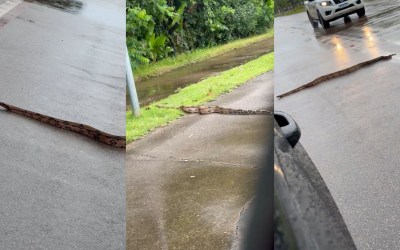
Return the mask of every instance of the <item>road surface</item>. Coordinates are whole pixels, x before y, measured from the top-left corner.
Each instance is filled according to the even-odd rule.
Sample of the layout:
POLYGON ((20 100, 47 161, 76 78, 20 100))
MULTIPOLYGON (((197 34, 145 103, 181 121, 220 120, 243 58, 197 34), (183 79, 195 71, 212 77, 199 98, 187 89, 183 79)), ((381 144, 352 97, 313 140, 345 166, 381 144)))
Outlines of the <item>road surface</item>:
MULTIPOLYGON (((381 62, 346 76, 338 78, 279 100, 275 99, 275 109, 287 112, 297 121, 302 130, 301 142, 316 165, 330 190, 359 249, 400 249, 400 214, 398 210, 400 203, 400 160, 399 156, 400 140, 399 124, 400 96, 400 55, 389 61, 381 62)), ((275 96, 283 93, 325 74, 333 72, 379 56, 400 52, 400 1, 388 1, 366 0, 366 18, 359 19, 357 15, 351 15, 351 22, 345 24, 342 18, 330 24, 333 27, 326 32, 319 28, 314 31, 304 13, 275 19, 275 96)))
MULTIPOLYGON (((236 233, 235 228, 242 208, 254 195, 259 174, 259 167, 264 159, 265 149, 266 140, 272 140, 273 116, 236 116, 211 114, 202 116, 198 115, 187 115, 169 126, 155 130, 149 135, 128 145, 127 152, 127 249, 231 249, 236 233)), ((226 107, 248 109, 273 109, 273 73, 269 72, 254 79, 230 93, 220 98, 214 103, 226 107)))
MULTIPOLYGON (((125 151, 97 143, 85 137, 0 110, 0 249, 125 249, 125 151)), ((124 63, 125 41, 125 6, 123 1, 86 0, 82 1, 39 1, 0 0, 0 101, 19 107, 59 118, 86 124, 107 132, 120 135, 125 135, 125 67, 124 63)))

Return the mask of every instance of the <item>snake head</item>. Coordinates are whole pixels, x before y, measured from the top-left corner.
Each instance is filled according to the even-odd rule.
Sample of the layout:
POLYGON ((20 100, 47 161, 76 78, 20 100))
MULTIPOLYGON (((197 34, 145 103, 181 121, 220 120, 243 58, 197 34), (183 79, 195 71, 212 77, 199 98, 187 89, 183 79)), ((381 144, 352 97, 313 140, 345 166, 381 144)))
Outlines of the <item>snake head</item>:
POLYGON ((387 56, 386 57, 387 60, 393 59, 391 58, 397 54, 391 54, 387 56))

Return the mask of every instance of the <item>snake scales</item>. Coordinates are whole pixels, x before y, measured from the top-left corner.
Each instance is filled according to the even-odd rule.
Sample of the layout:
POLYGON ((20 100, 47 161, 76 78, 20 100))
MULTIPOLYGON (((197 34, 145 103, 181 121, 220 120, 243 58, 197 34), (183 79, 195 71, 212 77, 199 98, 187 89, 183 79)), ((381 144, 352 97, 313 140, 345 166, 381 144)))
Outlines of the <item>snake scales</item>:
POLYGON ((8 111, 24 116, 26 116, 38 121, 43 122, 56 127, 74 132, 75 132, 88 137, 92 139, 108 145, 120 148, 126 148, 126 138, 123 136, 118 136, 109 134, 101 131, 90 126, 74 122, 59 119, 41 114, 33 112, 23 109, 4 103, 0 102, 0 106, 8 111))
POLYGON ((384 61, 392 59, 392 56, 396 55, 394 54, 390 54, 392 55, 382 56, 378 57, 371 60, 366 61, 345 69, 329 74, 319 77, 312 81, 308 83, 290 91, 283 94, 277 96, 277 98, 282 98, 290 95, 305 89, 308 88, 312 87, 325 81, 326 81, 354 72, 362 68, 377 62, 380 61, 384 61))
POLYGON ((191 113, 191 114, 195 113, 202 114, 200 115, 215 113, 227 115, 271 115, 272 113, 271 111, 265 110, 248 110, 238 109, 226 108, 218 106, 188 106, 172 107, 157 105, 158 108, 163 108, 180 109, 186 113, 191 113))

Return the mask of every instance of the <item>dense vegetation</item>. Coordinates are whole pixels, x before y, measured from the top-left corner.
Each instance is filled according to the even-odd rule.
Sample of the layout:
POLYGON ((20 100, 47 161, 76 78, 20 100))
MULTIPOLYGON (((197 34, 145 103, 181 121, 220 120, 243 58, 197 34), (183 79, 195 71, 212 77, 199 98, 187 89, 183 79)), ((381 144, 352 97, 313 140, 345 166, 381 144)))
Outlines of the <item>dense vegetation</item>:
POLYGON ((275 13, 280 13, 289 11, 294 9, 299 6, 301 6, 304 4, 304 0, 275 0, 275 4, 274 5, 275 9, 275 13))
POLYGON ((174 56, 178 54, 200 48, 208 47, 224 43, 239 38, 247 37, 251 35, 263 33, 273 25, 273 21, 274 5, 273 0, 127 0, 127 43, 132 62, 133 69, 141 64, 147 64, 170 56, 174 56))

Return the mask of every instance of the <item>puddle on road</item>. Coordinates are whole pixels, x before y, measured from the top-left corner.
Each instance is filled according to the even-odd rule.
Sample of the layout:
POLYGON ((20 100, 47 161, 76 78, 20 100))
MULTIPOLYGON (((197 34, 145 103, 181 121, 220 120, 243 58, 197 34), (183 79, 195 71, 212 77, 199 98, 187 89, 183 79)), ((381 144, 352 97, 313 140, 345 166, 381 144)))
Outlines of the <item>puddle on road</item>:
MULTIPOLYGON (((273 51, 274 42, 274 38, 269 38, 262 41, 254 43, 249 45, 226 53, 197 63, 182 67, 166 73, 160 76, 135 82, 140 104, 144 107, 154 101, 162 99, 174 93, 178 89, 200 81, 200 80, 238 66, 272 51, 273 51)), ((127 96, 127 108, 130 108, 129 98, 127 96)))
POLYGON ((99 23, 104 24, 111 27, 111 29, 115 28, 118 30, 125 26, 125 15, 121 15, 121 9, 124 8, 121 3, 117 4, 113 2, 107 2, 89 3, 76 0, 23 0, 26 2, 33 3, 45 6, 62 11, 73 14, 79 14, 84 17, 90 19, 95 22, 99 23))
POLYGON ((25 2, 34 3, 47 6, 53 8, 63 11, 75 14, 79 13, 83 6, 83 4, 81 1, 73 0, 24 0, 25 2))
POLYGON ((232 238, 236 223, 241 209, 254 195, 259 173, 259 169, 255 168, 247 168, 216 166, 204 166, 181 169, 168 178, 168 182, 164 187, 166 195, 166 205, 164 214, 168 245, 173 249, 229 249, 232 243, 232 238))
POLYGON ((126 222, 126 228, 129 229, 126 233, 126 249, 138 249, 139 246, 141 250, 142 249, 162 249, 161 241, 152 239, 160 239, 161 237, 159 230, 159 226, 158 223, 151 214, 141 213, 137 218, 133 219, 128 219, 126 222), (149 235, 152 235, 151 239, 148 238, 149 235))
POLYGON ((331 23, 331 28, 326 30, 325 30, 320 27, 314 30, 317 41, 324 46, 332 48, 336 47, 341 48, 352 48, 353 50, 362 51, 369 50, 372 56, 378 55, 379 49, 376 48, 378 42, 387 42, 395 44, 399 44, 398 39, 400 32, 398 19, 400 19, 400 2, 392 2, 383 3, 382 1, 374 0, 366 0, 366 16, 361 18, 356 15, 350 15, 351 21, 345 23, 342 18, 339 19, 331 23))

